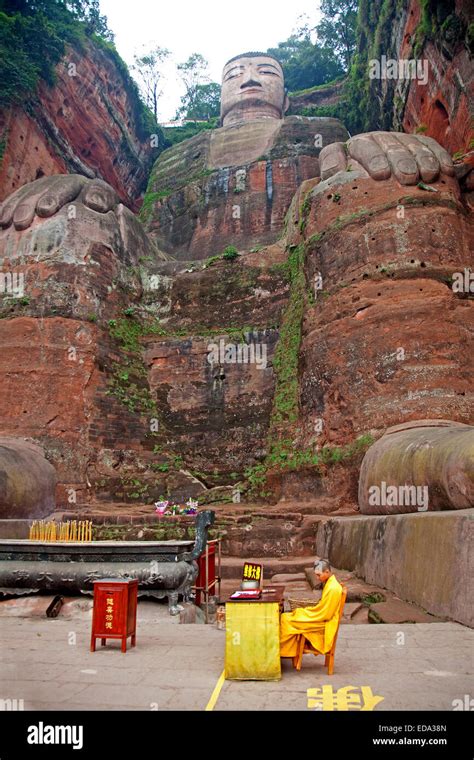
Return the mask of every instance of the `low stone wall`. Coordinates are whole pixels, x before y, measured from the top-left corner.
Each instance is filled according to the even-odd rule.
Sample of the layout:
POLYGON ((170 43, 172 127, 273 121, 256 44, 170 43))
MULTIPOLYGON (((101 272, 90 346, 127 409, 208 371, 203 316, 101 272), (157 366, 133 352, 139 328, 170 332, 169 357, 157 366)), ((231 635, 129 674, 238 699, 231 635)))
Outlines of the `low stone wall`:
POLYGON ((389 589, 402 599, 416 604, 433 614, 449 618, 474 628, 474 607, 472 603, 473 565, 469 560, 474 522, 474 508, 449 512, 379 516, 336 517, 322 520, 317 533, 316 552, 318 556, 327 557, 334 566, 353 571, 367 582, 389 589))

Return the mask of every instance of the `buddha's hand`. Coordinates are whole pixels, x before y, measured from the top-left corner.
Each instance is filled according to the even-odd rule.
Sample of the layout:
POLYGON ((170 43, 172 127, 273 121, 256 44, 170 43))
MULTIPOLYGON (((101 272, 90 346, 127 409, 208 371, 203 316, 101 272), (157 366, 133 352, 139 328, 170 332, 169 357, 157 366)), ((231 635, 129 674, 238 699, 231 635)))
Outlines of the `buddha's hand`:
POLYGON ((320 154, 321 177, 324 181, 338 172, 352 170, 361 170, 375 180, 385 180, 393 177, 402 185, 413 185, 420 181, 427 182, 436 181, 442 173, 454 177, 454 169, 451 157, 434 139, 421 135, 414 135, 395 132, 379 132, 362 133, 352 138, 345 144, 337 142, 324 147, 320 154))
POLYGON ((120 202, 116 192, 105 182, 99 179, 89 179, 81 175, 55 175, 42 178, 22 187, 6 199, 0 208, 0 227, 6 228, 13 224, 16 230, 25 230, 30 226, 36 216, 43 218, 51 217, 68 204, 80 203, 92 210, 104 214, 115 209, 120 202))

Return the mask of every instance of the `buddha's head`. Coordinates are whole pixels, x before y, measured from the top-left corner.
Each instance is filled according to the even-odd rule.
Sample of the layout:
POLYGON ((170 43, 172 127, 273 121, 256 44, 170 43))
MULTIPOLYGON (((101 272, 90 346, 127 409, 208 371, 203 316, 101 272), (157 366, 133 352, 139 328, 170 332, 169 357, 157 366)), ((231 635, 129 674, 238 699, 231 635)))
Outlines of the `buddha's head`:
POLYGON ((224 66, 221 91, 221 122, 223 126, 263 118, 281 119, 288 108, 289 101, 285 91, 283 70, 280 63, 274 58, 264 53, 254 52, 248 52, 230 59, 224 66))

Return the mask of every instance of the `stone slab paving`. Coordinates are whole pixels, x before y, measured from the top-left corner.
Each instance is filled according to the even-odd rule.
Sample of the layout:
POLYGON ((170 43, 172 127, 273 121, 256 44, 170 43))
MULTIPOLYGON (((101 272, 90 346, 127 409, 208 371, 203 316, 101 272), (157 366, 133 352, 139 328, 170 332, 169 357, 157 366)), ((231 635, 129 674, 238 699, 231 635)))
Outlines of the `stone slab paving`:
POLYGON ((370 611, 369 615, 375 623, 391 623, 395 624, 402 623, 430 623, 443 622, 443 619, 430 614, 411 604, 396 598, 392 598, 385 602, 374 603, 370 605, 370 611))
MULTIPOLYGON (((177 617, 169 618, 166 605, 140 601, 137 630, 137 647, 121 654, 118 642, 109 642, 105 648, 90 653, 91 611, 80 607, 70 619, 0 616, 0 699, 23 699, 25 710, 205 710, 224 667, 225 633, 210 625, 181 625, 177 617)), ((370 687, 374 695, 384 697, 375 710, 452 710, 454 700, 474 693, 473 670, 474 632, 457 623, 345 626, 339 631, 335 673, 332 677, 327 675, 322 658, 305 655, 301 672, 294 671, 289 660, 283 660, 282 680, 278 682, 224 681, 214 710, 308 710, 308 690, 330 684, 335 692, 343 687, 353 686, 358 694, 362 686, 370 687)))

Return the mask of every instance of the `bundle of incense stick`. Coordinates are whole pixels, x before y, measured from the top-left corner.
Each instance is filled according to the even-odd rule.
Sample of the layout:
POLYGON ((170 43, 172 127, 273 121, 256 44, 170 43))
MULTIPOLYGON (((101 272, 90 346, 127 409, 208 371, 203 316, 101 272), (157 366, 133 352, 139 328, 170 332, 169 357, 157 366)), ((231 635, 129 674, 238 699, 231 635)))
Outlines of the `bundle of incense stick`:
POLYGON ((69 521, 56 523, 55 521, 47 521, 41 520, 39 521, 33 521, 30 527, 29 540, 48 541, 67 541, 84 542, 92 540, 92 521, 69 521))

